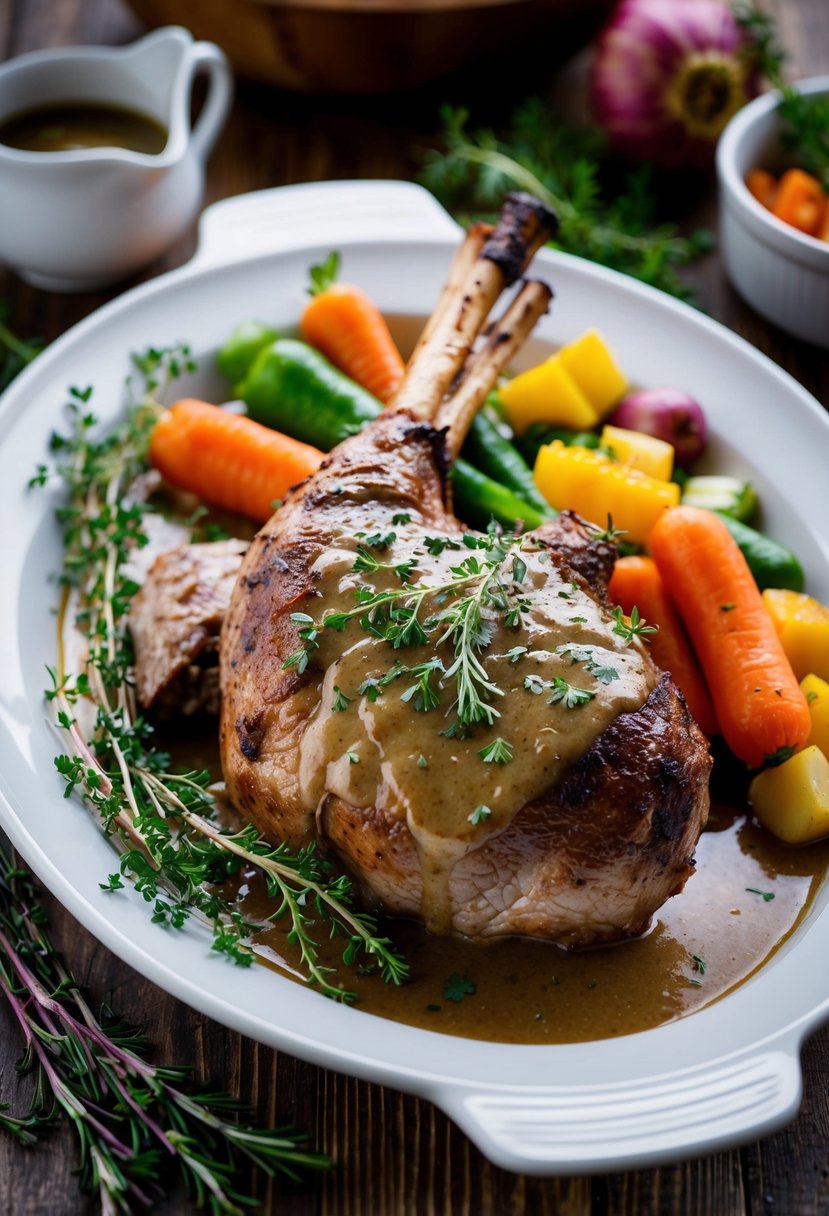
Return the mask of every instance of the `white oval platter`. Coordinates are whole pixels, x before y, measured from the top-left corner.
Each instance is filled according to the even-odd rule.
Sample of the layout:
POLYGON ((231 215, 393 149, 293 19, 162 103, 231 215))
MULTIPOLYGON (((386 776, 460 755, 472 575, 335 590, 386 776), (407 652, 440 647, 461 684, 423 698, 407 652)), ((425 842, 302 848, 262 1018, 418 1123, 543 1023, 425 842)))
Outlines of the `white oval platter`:
MULTIPOLYGON (((338 1004, 263 969, 237 970, 214 954, 198 925, 178 934, 151 925, 144 902, 132 893, 104 894, 98 884, 114 866, 111 848, 79 801, 66 800, 52 760, 60 746, 42 699, 46 665, 55 659, 55 591, 47 579, 60 565, 59 535, 53 516, 57 492, 27 490, 28 476, 47 458, 49 435, 60 424, 69 386, 95 385, 94 411, 107 423, 121 411, 130 352, 182 340, 207 357, 219 347, 237 322, 256 316, 287 328, 295 323, 304 298, 308 267, 335 246, 343 252, 344 276, 361 284, 387 313, 427 315, 433 307, 459 232, 430 196, 409 183, 357 182, 282 188, 219 203, 203 215, 199 253, 188 266, 128 292, 70 330, 19 377, 0 402, 0 509, 4 555, 0 622, 3 656, 0 690, 0 824, 41 879, 75 917, 121 958, 169 992, 222 1023, 274 1047, 329 1067, 422 1095, 442 1107, 494 1163, 523 1173, 560 1174, 649 1166, 718 1149, 769 1133, 795 1115, 800 1097, 799 1043, 829 1014, 829 913, 824 890, 796 934, 759 974, 716 1004, 667 1026, 622 1038, 568 1046, 517 1046, 465 1040, 401 1025, 338 1004)), ((554 309, 539 327, 538 340, 559 345, 592 325, 602 329, 634 383, 679 385, 706 403, 714 433, 712 465, 751 477, 764 504, 764 527, 799 552, 812 594, 829 601, 829 545, 825 525, 829 503, 829 417, 803 389, 744 341, 696 311, 627 278, 571 257, 544 250, 533 269, 556 287, 554 309)))

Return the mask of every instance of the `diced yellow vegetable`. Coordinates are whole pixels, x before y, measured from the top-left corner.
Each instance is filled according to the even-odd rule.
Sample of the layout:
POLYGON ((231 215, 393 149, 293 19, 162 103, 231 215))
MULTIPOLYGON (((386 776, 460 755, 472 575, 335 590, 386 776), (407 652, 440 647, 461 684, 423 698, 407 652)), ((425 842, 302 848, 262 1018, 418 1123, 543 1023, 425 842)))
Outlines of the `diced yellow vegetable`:
POLYGON ((807 741, 807 745, 817 745, 829 758, 829 683, 814 674, 810 673, 801 681, 800 686, 807 699, 812 722, 810 735, 807 741))
POLYGON ((537 366, 516 376, 499 390, 499 396, 507 413, 510 424, 516 433, 521 434, 531 423, 542 422, 575 430, 589 430, 597 425, 598 415, 583 392, 556 355, 537 366))
POLYGON ((829 607, 806 594, 783 589, 768 589, 762 592, 766 608, 773 620, 785 652, 791 663, 799 680, 811 673, 829 681, 829 607))
POLYGON ((559 352, 559 357, 563 365, 588 399, 600 418, 607 414, 628 388, 628 381, 618 366, 601 334, 595 330, 589 330, 577 339, 565 345, 559 352))
POLYGON ((605 425, 601 433, 601 444, 603 448, 609 449, 621 464, 641 471, 659 480, 670 481, 673 472, 674 448, 670 443, 644 433, 609 425, 605 425))
POLYGON ((535 467, 535 478, 539 488, 553 507, 559 510, 570 508, 601 527, 607 527, 608 516, 612 517, 613 527, 625 531, 626 539, 644 544, 654 524, 665 509, 679 504, 680 486, 670 482, 659 481, 636 470, 625 467, 596 451, 563 444, 557 440, 540 448, 535 467))
POLYGON ((789 844, 805 844, 829 835, 829 761, 820 749, 815 745, 807 747, 777 767, 766 769, 755 777, 749 788, 749 800, 759 820, 780 839, 789 844))

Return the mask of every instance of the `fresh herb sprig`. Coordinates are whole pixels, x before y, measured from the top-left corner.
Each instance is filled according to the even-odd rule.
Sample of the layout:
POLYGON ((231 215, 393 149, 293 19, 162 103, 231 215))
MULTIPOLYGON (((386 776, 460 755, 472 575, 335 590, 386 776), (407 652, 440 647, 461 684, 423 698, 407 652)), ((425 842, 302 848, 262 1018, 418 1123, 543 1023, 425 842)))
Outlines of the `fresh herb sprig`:
POLYGON ((773 18, 750 3, 735 0, 734 8, 737 19, 747 35, 746 50, 757 70, 781 95, 777 112, 782 121, 781 144, 799 166, 820 180, 825 190, 829 191, 829 95, 804 95, 786 81, 783 72, 786 56, 779 39, 773 18))
POLYGON ((88 389, 73 389, 69 403, 70 433, 54 438, 55 469, 40 467, 32 482, 43 485, 55 474, 63 480, 68 498, 58 512, 64 531, 62 630, 74 622, 87 639, 88 655, 82 671, 54 670, 48 696, 71 750, 55 759, 69 794, 77 789, 121 851, 120 868, 103 887, 115 891, 128 877, 152 908, 153 920, 179 929, 193 913, 212 927, 214 949, 245 966, 256 957, 251 939, 273 922, 287 917, 289 941, 297 947, 306 978, 327 995, 346 1002, 354 996, 320 961, 318 935, 342 938, 344 965, 365 959, 387 982, 401 983, 409 969, 389 940, 378 933, 374 918, 355 910, 351 883, 312 847, 296 852, 261 842, 252 826, 234 832, 220 824, 207 773, 176 774, 169 772, 169 758, 155 747, 151 727, 136 711, 132 682, 133 656, 126 615, 136 586, 129 575, 129 560, 146 541, 144 520, 152 505, 129 496, 136 475, 145 469, 147 438, 160 409, 159 398, 179 372, 193 368, 186 346, 150 351, 135 361, 139 380, 126 421, 99 440, 88 389), (275 906, 265 922, 253 922, 220 893, 222 884, 243 866, 255 867, 262 875, 275 906), (82 722, 92 706, 94 723, 82 722))
POLYGON ((691 293, 676 271, 710 248, 710 235, 701 231, 688 239, 679 237, 673 227, 653 225, 651 174, 647 167, 629 173, 623 189, 610 201, 601 197, 600 174, 606 143, 597 129, 574 127, 550 112, 541 100, 533 97, 518 108, 501 136, 488 129, 469 130, 469 112, 448 106, 442 108, 444 150, 430 153, 420 179, 448 206, 462 215, 496 211, 505 191, 518 188, 538 196, 557 213, 560 225, 554 246, 621 271, 686 300, 691 293))
MULTIPOLYGON (((450 687, 454 694, 450 712, 454 711, 456 721, 442 734, 460 734, 479 723, 491 726, 501 714, 492 700, 505 694, 491 678, 479 655, 489 647, 498 618, 507 626, 516 623, 527 602, 515 593, 527 569, 520 555, 521 539, 491 527, 486 535, 465 534, 462 543, 441 544, 441 538, 425 537, 424 548, 436 554, 446 547, 475 550, 450 567, 448 576, 436 582, 426 580, 385 591, 363 581, 356 587, 354 608, 327 612, 318 623, 304 613, 292 614, 301 646, 284 660, 283 667, 304 671, 323 629, 343 631, 357 618, 363 630, 389 643, 394 650, 432 643, 437 653, 424 663, 409 666, 399 661, 382 677, 366 681, 358 691, 369 692, 374 701, 388 684, 409 673, 416 680, 401 696, 423 713, 439 707, 441 688, 450 687), (446 665, 437 652, 442 646, 450 650, 453 658, 446 665)), ((358 546, 353 571, 369 575, 382 568, 398 570, 398 566, 366 566, 364 546, 358 546)), ((405 565, 410 574, 414 568, 408 561, 405 565)))
POLYGON ((15 334, 8 325, 9 313, 9 303, 4 299, 0 299, 0 393, 4 390, 26 365, 32 361, 43 349, 43 344, 39 338, 24 339, 15 334))
POLYGON ((142 1033, 108 1014, 97 1018, 55 950, 45 928, 45 914, 32 878, 0 847, 0 987, 23 1038, 24 1052, 17 1070, 34 1075, 35 1083, 28 1109, 21 1115, 0 1107, 0 1125, 26 1147, 36 1144, 61 1117, 67 1117, 77 1136, 80 1156, 79 1179, 82 1190, 98 1193, 104 1212, 127 1212, 150 1207, 162 1197, 176 1170, 196 1203, 215 1215, 239 1216, 254 1201, 238 1189, 239 1174, 249 1165, 296 1180, 304 1170, 329 1168, 330 1159, 303 1146, 304 1137, 292 1129, 261 1129, 238 1120, 244 1108, 222 1092, 197 1092, 182 1088, 190 1070, 181 1066, 154 1066, 146 1060, 142 1033))

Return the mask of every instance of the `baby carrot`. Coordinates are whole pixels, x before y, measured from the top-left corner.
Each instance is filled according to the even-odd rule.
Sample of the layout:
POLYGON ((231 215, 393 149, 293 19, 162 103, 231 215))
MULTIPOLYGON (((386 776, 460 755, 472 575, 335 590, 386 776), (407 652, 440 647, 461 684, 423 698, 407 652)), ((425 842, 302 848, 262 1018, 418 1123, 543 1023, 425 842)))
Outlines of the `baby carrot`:
POLYGON ((744 558, 722 521, 712 511, 681 505, 665 512, 651 531, 648 544, 668 592, 687 629, 715 703, 722 734, 734 754, 753 769, 768 761, 780 761, 805 745, 810 732, 810 711, 744 558))
POLYGON ((620 558, 616 563, 608 588, 611 599, 629 616, 635 606, 649 624, 658 626, 658 631, 647 638, 655 663, 670 673, 683 693, 693 716, 704 733, 709 736, 720 733, 712 701, 676 610, 671 602, 656 564, 652 558, 637 555, 620 558))
POLYGON ((316 471, 325 455, 317 449, 272 430, 246 417, 230 413, 215 405, 192 399, 183 399, 164 412, 152 431, 149 451, 150 461, 172 485, 195 494, 211 504, 243 514, 259 522, 267 520, 274 511, 273 502, 282 498, 291 487, 316 471))
POLYGON ((799 169, 789 169, 781 178, 776 198, 772 206, 772 213, 778 218, 809 235, 815 235, 820 229, 826 208, 826 195, 819 181, 810 175, 799 169))
POLYGON ((385 404, 393 398, 404 373, 404 363, 382 315, 376 305, 360 288, 350 284, 335 282, 340 258, 333 253, 323 265, 312 268, 311 299, 304 309, 300 323, 302 335, 307 342, 318 349, 339 369, 385 404))
POLYGON ((751 194, 765 207, 769 209, 773 207, 777 193, 778 187, 777 181, 773 175, 767 171, 759 169, 753 169, 746 176, 745 183, 751 194))

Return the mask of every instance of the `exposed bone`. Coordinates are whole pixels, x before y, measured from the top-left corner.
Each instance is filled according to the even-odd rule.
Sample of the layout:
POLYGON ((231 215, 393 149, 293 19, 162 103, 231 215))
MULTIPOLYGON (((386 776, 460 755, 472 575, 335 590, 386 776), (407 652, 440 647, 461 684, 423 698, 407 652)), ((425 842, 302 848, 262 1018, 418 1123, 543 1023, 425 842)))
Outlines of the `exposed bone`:
MULTIPOLYGON (((395 410, 406 410, 419 419, 431 420, 467 359, 493 305, 505 287, 519 278, 539 247, 545 243, 556 227, 555 217, 545 206, 531 196, 517 193, 508 196, 499 223, 486 239, 465 280, 455 287, 452 274, 437 321, 409 365, 403 381, 390 407, 395 410)), ((462 256, 458 277, 480 235, 476 232, 462 256)))
POLYGON ((485 243, 494 230, 493 225, 483 222, 479 222, 469 227, 465 238, 459 247, 450 266, 448 277, 435 308, 426 323, 409 362, 410 364, 417 360, 423 348, 431 339, 437 327, 458 303, 474 266, 480 255, 485 243))
POLYGON ((474 417, 495 385, 497 379, 526 340, 538 320, 547 310, 553 293, 546 283, 534 280, 525 283, 503 316, 495 325, 481 348, 470 356, 465 369, 463 379, 448 399, 441 404, 435 422, 437 428, 448 427, 447 446, 450 461, 455 461, 474 417))

